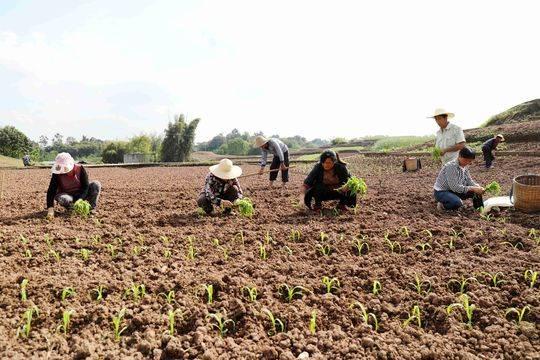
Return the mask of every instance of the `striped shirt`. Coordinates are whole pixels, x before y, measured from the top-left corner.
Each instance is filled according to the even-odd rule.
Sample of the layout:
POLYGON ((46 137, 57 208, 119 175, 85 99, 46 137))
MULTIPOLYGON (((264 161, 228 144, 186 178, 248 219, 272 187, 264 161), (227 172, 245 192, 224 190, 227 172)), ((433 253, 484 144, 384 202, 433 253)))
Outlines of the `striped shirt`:
POLYGON ((280 162, 284 163, 284 153, 289 151, 287 145, 278 139, 272 138, 268 140, 268 145, 269 145, 268 149, 262 149, 262 155, 260 164, 263 168, 267 164, 268 152, 279 158, 280 162))
POLYGON ((468 192, 471 187, 479 186, 471 177, 469 171, 466 167, 461 167, 458 162, 458 158, 445 164, 440 171, 433 188, 436 191, 451 191, 455 193, 464 194, 468 192))

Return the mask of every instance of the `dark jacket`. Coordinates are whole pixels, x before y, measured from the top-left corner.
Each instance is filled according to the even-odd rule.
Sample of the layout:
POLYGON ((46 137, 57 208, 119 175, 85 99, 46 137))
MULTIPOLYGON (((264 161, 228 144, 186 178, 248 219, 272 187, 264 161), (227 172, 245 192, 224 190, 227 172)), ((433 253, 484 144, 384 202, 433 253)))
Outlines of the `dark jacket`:
MULTIPOLYGON (((308 188, 316 186, 322 186, 323 184, 324 169, 321 163, 317 163, 304 181, 304 185, 308 188)), ((334 170, 339 180, 339 183, 341 186, 347 183, 348 180, 351 176, 345 164, 337 162, 334 166, 334 170)))
POLYGON ((498 144, 496 144, 495 139, 496 138, 492 138, 483 143, 482 147, 482 151, 487 151, 489 152, 496 149, 498 144))
MULTIPOLYGON (((49 187, 47 193, 47 208, 54 207, 54 201, 55 197, 58 193, 59 189, 59 177, 64 175, 53 174, 50 181, 49 187)), ((73 195, 73 200, 75 201, 79 199, 84 199, 87 197, 89 188, 89 182, 88 175, 86 171, 81 164, 81 171, 80 175, 81 189, 73 195)))

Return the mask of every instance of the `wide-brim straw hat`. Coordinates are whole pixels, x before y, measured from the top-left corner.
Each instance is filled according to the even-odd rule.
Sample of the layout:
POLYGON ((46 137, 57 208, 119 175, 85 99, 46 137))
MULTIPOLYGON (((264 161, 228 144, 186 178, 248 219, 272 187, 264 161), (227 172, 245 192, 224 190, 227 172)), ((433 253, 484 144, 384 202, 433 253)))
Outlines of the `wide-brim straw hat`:
POLYGON ((75 162, 71 155, 68 153, 63 152, 65 153, 60 153, 56 156, 55 161, 50 171, 54 174, 66 174, 70 172, 74 168, 75 162))
POLYGON ((242 169, 238 166, 233 165, 232 161, 228 159, 222 159, 218 164, 210 167, 209 169, 211 173, 217 177, 222 179, 227 180, 233 179, 239 177, 242 173, 242 169))
POLYGON ((260 147, 267 143, 268 141, 268 139, 263 136, 258 136, 255 138, 254 147, 260 147))
POLYGON ((434 114, 431 116, 426 117, 429 118, 434 118, 439 115, 447 115, 449 119, 450 118, 452 118, 456 115, 454 113, 446 111, 444 108, 437 108, 436 110, 435 108, 434 114))
POLYGON ((503 135, 501 134, 496 135, 497 138, 501 138, 500 139, 501 142, 505 142, 505 139, 503 135))

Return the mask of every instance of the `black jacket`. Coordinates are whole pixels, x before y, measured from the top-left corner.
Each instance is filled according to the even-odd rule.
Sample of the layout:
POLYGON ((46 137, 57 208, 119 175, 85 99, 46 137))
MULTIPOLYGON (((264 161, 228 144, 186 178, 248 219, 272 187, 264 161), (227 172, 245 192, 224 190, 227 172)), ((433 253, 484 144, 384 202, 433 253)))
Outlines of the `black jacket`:
MULTIPOLYGON (((304 181, 304 184, 309 188, 316 186, 322 186, 323 184, 324 169, 321 163, 317 163, 304 181)), ((347 183, 348 180, 351 176, 345 164, 337 162, 334 166, 334 170, 339 180, 339 183, 341 186, 347 183)))
MULTIPOLYGON (((86 171, 82 165, 81 167, 81 172, 80 177, 81 187, 80 191, 73 195, 73 200, 75 201, 79 199, 84 199, 87 197, 89 188, 89 180, 88 175, 86 171)), ((53 174, 51 178, 47 193, 47 208, 54 207, 54 199, 57 194, 58 188, 58 177, 61 175, 53 174)))

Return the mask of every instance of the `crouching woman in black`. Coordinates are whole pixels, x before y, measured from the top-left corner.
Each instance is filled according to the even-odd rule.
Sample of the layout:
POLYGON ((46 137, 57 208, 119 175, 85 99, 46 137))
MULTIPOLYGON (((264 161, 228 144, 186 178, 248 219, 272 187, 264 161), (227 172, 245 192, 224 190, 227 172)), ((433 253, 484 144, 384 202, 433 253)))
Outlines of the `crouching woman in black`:
POLYGON ((322 210, 322 201, 335 200, 339 200, 337 210, 345 210, 349 207, 356 207, 356 195, 352 195, 345 189, 339 190, 342 186, 346 184, 348 180, 351 176, 347 168, 345 163, 340 160, 338 154, 331 150, 326 150, 321 154, 319 163, 317 163, 304 181, 304 204, 310 209, 317 211, 322 210), (312 204, 313 198, 315 203, 312 209, 312 204))

